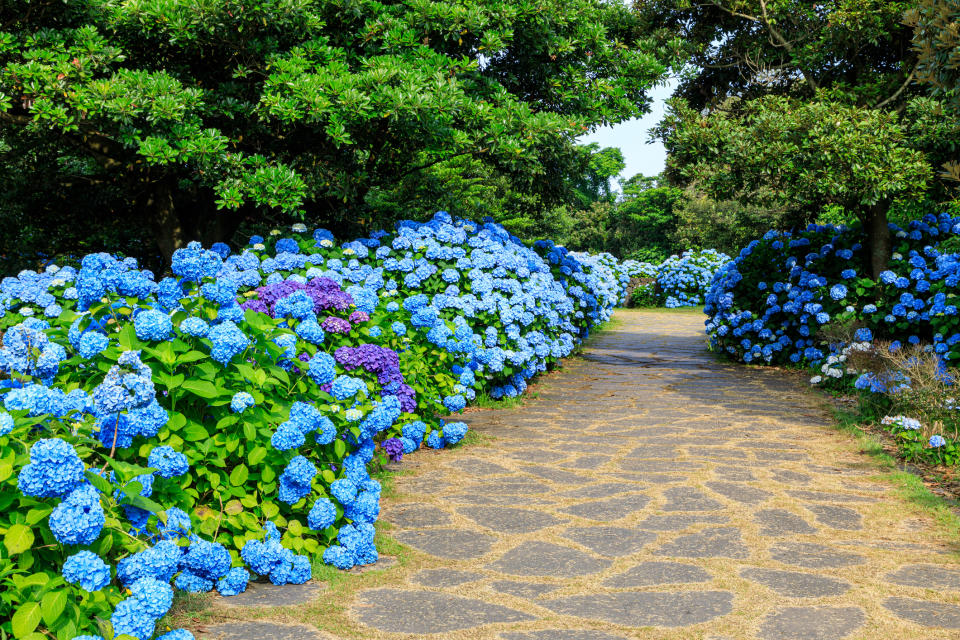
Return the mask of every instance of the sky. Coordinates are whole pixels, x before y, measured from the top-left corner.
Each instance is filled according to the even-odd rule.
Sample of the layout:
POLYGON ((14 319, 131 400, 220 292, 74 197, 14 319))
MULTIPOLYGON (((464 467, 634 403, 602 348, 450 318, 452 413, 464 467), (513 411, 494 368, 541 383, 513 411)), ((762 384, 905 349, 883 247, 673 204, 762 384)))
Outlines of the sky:
POLYGON ((619 147, 623 154, 626 165, 621 177, 628 178, 639 173, 649 176, 658 175, 664 169, 666 153, 660 141, 648 143, 649 131, 662 118, 665 107, 665 100, 671 95, 677 84, 675 80, 670 80, 667 85, 655 88, 651 93, 653 100, 650 113, 641 118, 631 120, 609 127, 604 127, 579 138, 580 143, 598 142, 601 147, 619 147))

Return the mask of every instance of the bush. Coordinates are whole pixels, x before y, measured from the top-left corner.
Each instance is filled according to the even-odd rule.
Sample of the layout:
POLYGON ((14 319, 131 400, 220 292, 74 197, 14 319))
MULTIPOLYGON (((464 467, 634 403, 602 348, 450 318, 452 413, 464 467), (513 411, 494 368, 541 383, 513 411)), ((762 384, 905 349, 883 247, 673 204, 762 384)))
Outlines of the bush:
POLYGON ((713 348, 741 361, 809 366, 816 371, 810 382, 842 391, 858 391, 873 413, 900 412, 911 417, 889 416, 882 422, 896 438, 906 458, 955 465, 960 447, 955 390, 957 372, 949 366, 960 354, 960 323, 957 306, 960 277, 960 219, 944 214, 909 223, 906 229, 890 225, 897 244, 888 268, 876 280, 859 274, 864 262, 862 229, 812 225, 800 234, 770 232, 744 249, 737 259, 718 272, 706 300, 707 329, 713 348))
POLYGON ((687 251, 680 256, 671 256, 658 267, 657 289, 664 306, 671 308, 686 306, 697 306, 703 303, 703 298, 711 284, 714 274, 730 260, 729 256, 712 249, 708 249, 699 252, 687 251))
POLYGON ((812 225, 797 235, 771 231, 742 250, 738 257, 717 273, 706 299, 707 329, 713 347, 745 362, 820 364, 833 348, 821 341, 820 334, 826 324, 855 322, 863 342, 884 338, 895 345, 929 343, 934 351, 950 360, 960 354, 956 299, 960 268, 957 254, 951 252, 960 238, 960 218, 927 216, 904 229, 894 226, 896 248, 888 269, 875 281, 861 274, 865 263, 862 229, 812 225))
POLYGON ((402 222, 393 234, 379 233, 337 246, 329 232, 296 226, 292 237, 255 237, 239 255, 220 244, 207 251, 195 243, 173 255, 172 275, 159 280, 132 261, 97 253, 84 257, 80 269, 51 267, 0 281, 3 304, 0 401, 0 524, 3 597, 0 601, 0 633, 23 637, 35 632, 68 639, 80 634, 152 636, 176 589, 239 594, 253 573, 279 584, 309 580, 311 558, 342 568, 376 561, 373 524, 379 515, 379 484, 369 476, 368 466, 415 451, 424 442, 436 449, 462 440, 467 425, 442 418, 460 411, 479 392, 497 397, 521 394, 530 378, 567 356, 622 297, 623 272, 612 256, 578 258, 546 241, 531 250, 493 223, 477 224, 439 214, 429 223, 402 222))

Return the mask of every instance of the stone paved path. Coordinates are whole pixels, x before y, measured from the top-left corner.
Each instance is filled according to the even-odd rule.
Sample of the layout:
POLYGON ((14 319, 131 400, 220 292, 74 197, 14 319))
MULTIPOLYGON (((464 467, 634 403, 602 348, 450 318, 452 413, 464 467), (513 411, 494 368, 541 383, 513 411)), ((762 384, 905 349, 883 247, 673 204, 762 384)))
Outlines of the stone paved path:
POLYGON ((519 409, 475 412, 466 416, 473 430, 495 438, 490 445, 413 456, 416 472, 397 478, 399 496, 384 503, 384 519, 392 524, 391 537, 422 552, 381 586, 354 594, 349 611, 359 637, 501 640, 616 640, 625 638, 802 640, 960 638, 960 562, 956 545, 936 530, 929 516, 901 500, 866 457, 858 453, 848 437, 832 429, 814 397, 789 375, 718 362, 705 351, 701 315, 618 311, 618 327, 594 340, 584 356, 538 386, 539 397, 519 409))

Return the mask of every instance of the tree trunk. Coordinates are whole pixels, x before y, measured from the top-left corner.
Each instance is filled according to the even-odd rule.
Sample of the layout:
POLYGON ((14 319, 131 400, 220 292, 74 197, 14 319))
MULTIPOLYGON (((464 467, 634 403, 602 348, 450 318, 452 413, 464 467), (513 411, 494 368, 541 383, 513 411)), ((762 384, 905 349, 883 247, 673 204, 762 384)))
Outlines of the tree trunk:
POLYGON ((162 179, 149 186, 143 200, 142 210, 153 228, 156 243, 166 265, 170 264, 174 251, 184 245, 184 230, 174 204, 173 190, 168 180, 162 179))
POLYGON ((892 252, 892 239, 887 218, 888 203, 880 202, 868 209, 866 218, 863 222, 865 234, 865 266, 873 279, 878 280, 880 273, 887 269, 892 252))

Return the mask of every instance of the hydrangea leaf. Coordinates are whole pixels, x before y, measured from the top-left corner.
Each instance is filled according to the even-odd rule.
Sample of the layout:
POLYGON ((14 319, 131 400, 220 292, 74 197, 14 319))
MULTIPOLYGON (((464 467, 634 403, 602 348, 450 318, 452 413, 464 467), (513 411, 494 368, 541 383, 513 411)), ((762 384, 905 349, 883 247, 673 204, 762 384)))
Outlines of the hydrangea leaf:
POLYGON ((33 531, 25 525, 21 524, 14 524, 8 530, 4 537, 4 544, 10 554, 16 554, 24 552, 32 546, 35 538, 33 531))

